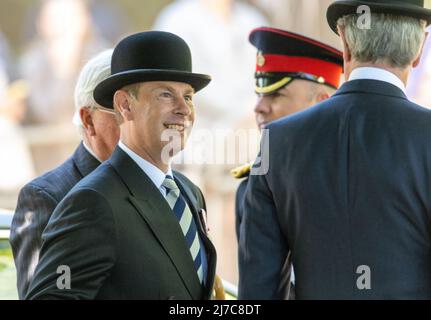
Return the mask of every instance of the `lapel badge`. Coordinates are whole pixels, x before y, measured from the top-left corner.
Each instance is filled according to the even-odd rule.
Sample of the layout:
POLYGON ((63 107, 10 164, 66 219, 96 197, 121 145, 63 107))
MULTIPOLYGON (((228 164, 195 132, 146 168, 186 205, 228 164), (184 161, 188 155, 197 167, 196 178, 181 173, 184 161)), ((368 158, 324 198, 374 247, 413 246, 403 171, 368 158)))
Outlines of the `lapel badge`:
POLYGON ((206 233, 207 237, 210 231, 210 230, 207 223, 207 214, 205 210, 203 209, 199 209, 199 212, 198 210, 200 220, 205 233, 206 233))

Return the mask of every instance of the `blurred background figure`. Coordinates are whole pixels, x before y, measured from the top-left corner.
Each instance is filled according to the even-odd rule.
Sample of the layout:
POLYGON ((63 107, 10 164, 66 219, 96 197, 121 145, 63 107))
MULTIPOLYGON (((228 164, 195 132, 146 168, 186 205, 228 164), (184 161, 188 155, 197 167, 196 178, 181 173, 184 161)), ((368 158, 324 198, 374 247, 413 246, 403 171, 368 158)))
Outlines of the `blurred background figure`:
POLYGON ((21 58, 20 71, 25 80, 28 81, 30 87, 28 123, 35 124, 60 123, 65 122, 69 123, 74 111, 73 104, 73 89, 79 71, 84 61, 94 54, 109 46, 99 35, 93 24, 87 5, 83 0, 44 0, 37 19, 37 34, 21 58))
POLYGON ((233 0, 177 0, 163 10, 155 21, 153 29, 173 32, 184 38, 189 45, 193 54, 193 68, 211 75, 213 80, 207 91, 195 100, 199 110, 199 120, 201 128, 233 128, 247 113, 247 107, 254 101, 249 89, 253 87, 252 74, 255 60, 253 47, 247 42, 248 33, 254 28, 268 23, 263 15, 255 8, 245 3, 233 0))
POLYGON ((302 34, 320 41, 341 50, 340 41, 330 29, 325 25, 326 21, 326 9, 334 0, 273 0, 269 1, 265 0, 254 0, 254 3, 268 15, 274 27, 289 30, 293 32, 302 34))
POLYGON ((29 147, 20 126, 25 114, 26 104, 26 100, 28 93, 28 88, 24 81, 16 81, 9 84, 5 71, 0 68, 0 159, 0 203, 9 203, 4 194, 8 195, 15 192, 30 179, 34 176, 34 169, 29 147))
POLYGON ((11 77, 15 74, 15 70, 14 69, 15 65, 12 60, 12 57, 8 41, 7 40, 0 28, 0 67, 2 71, 1 70, 2 73, 10 78, 11 77))
POLYGON ((19 65, 20 73, 29 86, 28 110, 25 121, 27 128, 37 172, 41 173, 49 170, 61 163, 73 150, 78 140, 76 133, 71 121, 74 112, 73 91, 79 71, 84 64, 90 57, 104 49, 110 47, 109 43, 102 38, 94 24, 87 2, 83 0, 41 0, 36 20, 36 33, 22 54, 19 65))
POLYGON ((193 69, 212 75, 211 85, 194 99, 196 107, 197 119, 191 137, 192 144, 185 149, 182 156, 186 159, 198 155, 203 155, 205 165, 200 165, 195 162, 189 165, 176 166, 178 170, 185 172, 188 177, 201 187, 206 197, 211 229, 217 231, 212 234, 216 247, 224 249, 218 251, 218 271, 234 283, 236 276, 236 269, 231 267, 236 261, 236 247, 231 245, 235 238, 233 228, 234 194, 238 183, 230 178, 229 171, 240 162, 219 164, 215 162, 215 157, 205 158, 213 155, 226 159, 226 144, 202 139, 192 139, 205 131, 220 141, 234 141, 234 130, 246 127, 253 128, 253 120, 248 112, 254 101, 254 95, 252 90, 254 86, 253 73, 255 62, 255 51, 247 41, 250 30, 268 23, 262 13, 254 7, 242 1, 230 0, 177 0, 163 9, 153 25, 153 29, 172 32, 179 35, 189 44, 193 57, 193 69))
POLYGON ((2 61, 0 57, 0 98, 4 99, 4 94, 5 94, 8 81, 8 76, 4 67, 3 61, 2 61))
POLYGON ((3 63, 8 60, 8 58, 10 55, 9 50, 9 46, 4 35, 0 29, 0 63, 4 64, 3 63))
MULTIPOLYGON (((130 14, 126 14, 125 9, 121 10, 119 6, 124 7, 125 3, 114 0, 107 1, 105 0, 99 0, 95 1, 93 0, 88 2, 88 6, 92 17, 93 25, 96 30, 98 35, 110 43, 114 44, 131 30, 130 21, 130 14)), ((137 13, 141 15, 141 12, 137 13)))

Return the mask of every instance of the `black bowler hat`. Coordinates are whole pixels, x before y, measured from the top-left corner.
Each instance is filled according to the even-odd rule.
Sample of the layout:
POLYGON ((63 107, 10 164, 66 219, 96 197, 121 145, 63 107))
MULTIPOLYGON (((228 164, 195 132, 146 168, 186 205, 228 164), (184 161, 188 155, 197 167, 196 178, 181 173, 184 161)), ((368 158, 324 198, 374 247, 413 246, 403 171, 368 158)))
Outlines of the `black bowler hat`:
POLYGON ((365 1, 355 0, 339 0, 330 5, 327 10, 327 20, 332 30, 337 34, 337 23, 338 19, 345 15, 356 14, 359 6, 365 5, 369 7, 372 13, 383 13, 403 16, 407 16, 420 19, 427 21, 427 25, 431 24, 431 10, 424 8, 424 0, 369 0, 365 1))
POLYGON ((113 108, 113 96, 118 89, 131 84, 147 81, 169 81, 182 82, 190 84, 196 92, 205 87, 211 80, 210 75, 192 73, 192 61, 190 49, 185 41, 181 38, 169 32, 155 31, 148 31, 131 35, 120 41, 113 51, 111 66, 111 71, 112 75, 97 85, 94 91, 94 99, 99 104, 108 107, 113 108))
POLYGON ((256 81, 255 90, 257 94, 264 95, 269 95, 286 86, 295 79, 301 79, 327 85, 336 89, 339 87, 341 75, 343 70, 343 59, 342 52, 318 41, 290 32, 278 29, 266 27, 261 27, 252 30, 249 37, 249 41, 258 49, 257 56, 255 77, 256 81))

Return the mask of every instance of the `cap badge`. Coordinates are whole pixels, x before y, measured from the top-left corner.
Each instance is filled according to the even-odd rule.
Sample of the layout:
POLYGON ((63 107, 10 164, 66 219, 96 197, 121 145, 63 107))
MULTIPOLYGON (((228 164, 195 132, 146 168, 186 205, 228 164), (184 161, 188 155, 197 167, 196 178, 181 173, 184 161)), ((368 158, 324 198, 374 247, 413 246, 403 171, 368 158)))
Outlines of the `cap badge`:
POLYGON ((265 62, 265 58, 262 53, 263 52, 258 52, 257 57, 257 64, 259 67, 263 67, 266 61, 265 62))

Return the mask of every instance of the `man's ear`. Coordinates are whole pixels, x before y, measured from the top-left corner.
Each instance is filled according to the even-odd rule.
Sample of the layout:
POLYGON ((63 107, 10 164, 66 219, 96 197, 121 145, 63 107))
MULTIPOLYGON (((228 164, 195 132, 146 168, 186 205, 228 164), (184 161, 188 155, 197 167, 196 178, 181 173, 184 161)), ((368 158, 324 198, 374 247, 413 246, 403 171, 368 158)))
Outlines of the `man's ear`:
POLYGON ((323 91, 319 93, 316 98, 316 104, 321 102, 329 98, 330 96, 330 94, 326 92, 323 92, 323 91))
POLYGON ((420 63, 424 48, 425 44, 429 34, 427 31, 425 34, 425 38, 423 42, 418 56, 413 62, 413 68, 417 67, 420 63))
POLYGON ((126 91, 122 90, 117 90, 114 95, 113 100, 114 105, 114 109, 118 111, 121 115, 124 120, 127 121, 133 120, 133 114, 130 107, 131 105, 130 101, 131 97, 130 96, 126 91))
POLYGON ((88 136, 95 136, 96 134, 96 132, 93 121, 93 117, 92 110, 88 108, 81 108, 79 112, 80 116, 84 129, 88 136))
POLYGON ((345 63, 348 62, 350 62, 352 58, 350 49, 347 43, 345 36, 344 30, 338 26, 337 27, 338 33, 342 42, 343 48, 343 58, 345 63))

